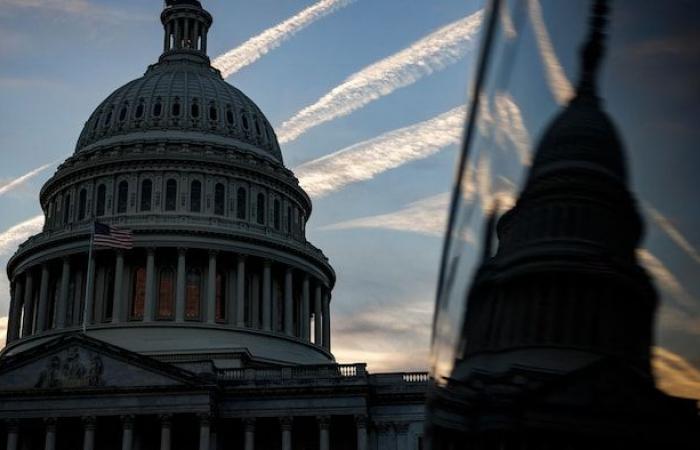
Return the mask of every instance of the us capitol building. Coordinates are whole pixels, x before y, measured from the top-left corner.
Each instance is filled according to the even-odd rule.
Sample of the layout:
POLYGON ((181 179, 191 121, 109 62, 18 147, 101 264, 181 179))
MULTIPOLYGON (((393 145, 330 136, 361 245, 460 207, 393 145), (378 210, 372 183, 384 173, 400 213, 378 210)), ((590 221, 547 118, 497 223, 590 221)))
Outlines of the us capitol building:
POLYGON ((78 140, 75 153, 62 164, 41 191, 40 200, 46 219, 43 232, 24 242, 6 267, 12 290, 6 347, 0 357, 0 450, 259 449, 376 449, 409 450, 422 448, 422 425, 427 373, 368 374, 365 364, 337 364, 331 352, 331 295, 336 275, 324 254, 305 239, 305 225, 312 211, 311 201, 285 163, 273 129, 259 108, 243 93, 226 83, 207 57, 207 34, 213 19, 197 0, 169 0, 161 16, 165 30, 163 55, 143 76, 114 91, 92 114, 78 140), (87 264, 93 221, 133 231, 132 250, 98 249, 87 264))

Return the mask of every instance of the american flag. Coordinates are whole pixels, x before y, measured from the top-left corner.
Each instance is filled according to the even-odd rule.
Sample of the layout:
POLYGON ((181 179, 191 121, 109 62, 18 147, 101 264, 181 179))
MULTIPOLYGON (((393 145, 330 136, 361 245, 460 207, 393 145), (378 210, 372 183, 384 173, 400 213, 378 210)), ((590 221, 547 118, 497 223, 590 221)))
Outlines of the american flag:
POLYGON ((97 247, 102 247, 123 249, 127 250, 133 248, 133 234, 131 230, 116 227, 97 222, 95 222, 94 227, 93 244, 97 247))

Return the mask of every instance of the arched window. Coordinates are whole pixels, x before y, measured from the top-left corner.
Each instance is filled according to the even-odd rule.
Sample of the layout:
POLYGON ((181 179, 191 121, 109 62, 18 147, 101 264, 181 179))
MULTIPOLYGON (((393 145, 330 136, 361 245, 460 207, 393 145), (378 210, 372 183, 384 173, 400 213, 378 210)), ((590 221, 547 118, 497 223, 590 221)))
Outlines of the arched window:
POLYGON ((135 113, 135 118, 137 119, 141 119, 143 116, 145 107, 144 104, 144 99, 140 99, 137 107, 135 113))
POLYGON ((171 108, 171 113, 173 117, 179 117, 181 112, 181 106, 179 100, 179 98, 175 98, 171 108))
POLYGON ((199 103, 198 105, 197 99, 193 99, 193 102, 191 106, 191 116, 196 119, 197 118, 199 118, 200 112, 199 103))
POLYGON ((130 318, 133 320, 143 320, 146 291, 146 269, 143 267, 137 267, 134 273, 134 276, 132 290, 132 299, 130 311, 130 318))
POLYGON ((217 215, 225 215, 225 186, 221 183, 217 183, 215 187, 214 212, 217 215))
POLYGON ((289 233, 291 233, 292 229, 292 209, 289 205, 287 208, 287 227, 286 231, 289 233))
POLYGON ((151 211, 152 189, 152 182, 150 179, 142 180, 141 192, 141 196, 140 211, 151 211))
POLYGON ((170 179, 166 182, 165 211, 175 211, 177 203, 177 181, 174 179, 170 179))
POLYGON ((247 209, 247 197, 245 188, 239 187, 237 190, 237 196, 236 215, 237 219, 245 220, 247 215, 246 211, 247 209))
POLYGON ((265 197, 263 193, 258 193, 257 198, 257 202, 256 219, 258 224, 265 225, 265 197))
POLYGON ((273 222, 275 230, 279 230, 281 226, 281 205, 279 200, 275 198, 274 203, 274 217, 273 222))
POLYGON ((198 180, 194 180, 191 182, 190 197, 190 212, 201 212, 202 192, 202 183, 198 180))
POLYGON ((119 183, 118 187, 117 204, 117 213, 121 214, 126 213, 127 209, 128 199, 128 192, 129 188, 128 183, 125 179, 119 183))
POLYGON ((227 106, 226 115, 226 121, 229 126, 233 126, 235 122, 235 117, 230 105, 227 106))
POLYGON ((128 111, 129 104, 130 103, 126 102, 122 105, 119 116, 119 121, 122 122, 126 119, 128 111))
POLYGON ((224 276, 222 272, 218 271, 216 277, 216 321, 222 321, 226 320, 226 294, 225 289, 226 289, 224 276))
POLYGON ((215 103, 211 103, 209 109, 209 119, 212 121, 217 121, 218 119, 218 110, 215 103))
POLYGON ((174 287, 174 271, 171 267, 161 268, 159 276, 157 316, 160 319, 170 319, 173 317, 175 292, 174 287))
POLYGON ((66 224, 69 222, 70 218, 70 210, 71 198, 70 194, 66 194, 64 198, 63 207, 63 223, 66 224))
POLYGON ((86 211, 87 193, 86 189, 81 189, 79 195, 78 218, 78 220, 84 220, 86 216, 86 211))
POLYGON ((258 123, 257 117, 254 117, 254 122, 257 136, 261 136, 262 134, 259 122, 258 123))
POLYGON ((153 116, 157 118, 161 116, 162 112, 162 101, 160 97, 158 97, 154 105, 153 110, 153 116))
POLYGON ((200 315, 201 291, 202 278, 201 271, 197 268, 192 268, 187 272, 186 285, 186 293, 185 316, 186 319, 193 320, 199 319, 200 315))
POLYGON ((242 123, 244 129, 247 130, 249 129, 249 124, 247 116, 242 111, 241 115, 241 119, 242 123))
POLYGON ((109 127, 111 123, 113 107, 110 107, 107 112, 104 122, 104 126, 108 128, 109 127))
POLYGON ((105 215, 106 190, 106 186, 104 184, 100 184, 97 189, 96 212, 96 216, 101 217, 105 215))

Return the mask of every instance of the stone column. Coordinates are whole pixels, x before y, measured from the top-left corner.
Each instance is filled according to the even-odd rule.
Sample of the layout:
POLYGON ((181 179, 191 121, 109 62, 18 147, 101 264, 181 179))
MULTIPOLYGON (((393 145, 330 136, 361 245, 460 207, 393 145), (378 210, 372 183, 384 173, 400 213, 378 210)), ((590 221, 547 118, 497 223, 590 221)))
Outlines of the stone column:
POLYGON ((167 414, 159 416, 161 428, 160 450, 171 450, 171 422, 172 416, 167 414))
POLYGON ((319 346, 322 345, 322 291, 322 286, 318 283, 315 290, 314 309, 314 343, 319 346))
POLYGON ((306 341, 310 341, 310 281, 308 275, 304 275, 302 287, 302 294, 301 317, 301 338, 306 341))
POLYGON ((294 336, 294 330, 293 313, 294 309, 293 304, 293 276, 292 269, 288 267, 285 272, 284 297, 284 333, 289 336, 294 336))
POLYGON ((236 291, 236 325, 239 327, 245 327, 245 274, 246 270, 245 255, 239 255, 237 260, 236 291))
POLYGON ((122 450, 132 450, 133 442, 133 437, 134 415, 128 415, 126 416, 122 416, 122 450))
POLYGON ((45 426, 45 450, 55 450, 56 444, 56 418, 44 418, 45 426))
POLYGON ((59 299, 55 307, 55 316, 56 318, 55 322, 57 330, 65 328, 66 322, 66 315, 68 300, 70 278, 71 266, 69 257, 64 257, 63 260, 59 299))
POLYGON ((357 450, 367 450, 368 448, 367 418, 367 416, 363 415, 355 416, 356 429, 357 443, 357 450))
POLYGON ((176 299, 175 312, 176 322, 184 322, 185 318, 185 307, 186 285, 186 256, 187 248, 178 248, 177 278, 176 281, 176 299))
POLYGON ((255 446, 255 418, 245 418, 244 421, 244 450, 254 450, 255 446))
POLYGON ((317 418, 319 429, 319 450, 330 450, 330 416, 319 416, 317 418))
POLYGON ((330 302, 330 295, 327 291, 323 298, 322 312, 323 318, 322 317, 323 323, 323 337, 322 342, 325 349, 330 352, 331 348, 331 336, 330 332, 331 324, 330 310, 329 306, 330 302))
POLYGON ((156 282, 155 265, 155 248, 148 248, 147 251, 146 274, 146 285, 145 300, 144 315, 143 322, 150 322, 154 320, 155 306, 155 286, 156 282))
POLYGON ((37 322, 36 331, 39 333, 47 329, 48 301, 49 277, 49 270, 48 266, 45 262, 41 267, 41 271, 40 292, 38 309, 37 314, 37 322))
POLYGON ((84 429, 83 446, 83 450, 94 450, 95 439, 96 417, 89 416, 82 419, 84 429))
POLYGON ((408 442, 408 438, 409 422, 398 422, 394 423, 394 427, 396 435, 396 446, 397 450, 409 450, 408 442))
POLYGON ((21 312, 23 308, 23 304, 24 300, 23 296, 24 284, 17 279, 14 283, 14 289, 12 293, 12 299, 11 303, 7 337, 7 342, 10 343, 18 339, 20 334, 21 326, 20 319, 21 321, 21 312))
POLYGON ((281 417, 280 420, 280 424, 282 435, 282 450, 292 450, 292 433, 293 417, 281 417))
POLYGON ((16 420, 6 420, 7 436, 7 447, 6 445, 7 450, 18 450, 19 432, 19 422, 16 420))
POLYGON ((199 416, 200 424, 199 449, 200 450, 210 450, 209 446, 210 442, 210 416, 207 414, 203 414, 199 416))
POLYGON ((29 336, 32 334, 33 303, 33 276, 31 270, 28 270, 25 277, 24 302, 24 313, 22 331, 22 337, 29 336))
POLYGON ((272 285, 271 262, 267 259, 264 263, 263 273, 262 300, 262 328, 267 331, 272 330, 272 301, 271 297, 272 285))
POLYGON ((124 252, 121 250, 117 250, 115 258, 115 271, 113 295, 113 304, 112 323, 118 323, 124 320, 122 311, 126 309, 122 293, 123 288, 124 260, 124 252))
POLYGON ((216 285, 217 263, 217 252, 212 250, 213 251, 209 251, 208 274, 207 291, 207 322, 213 325, 216 321, 216 285))
POLYGON ((250 324, 251 328, 258 329, 260 328, 260 277, 258 273, 253 273, 251 279, 251 285, 250 289, 251 295, 251 319, 250 324))

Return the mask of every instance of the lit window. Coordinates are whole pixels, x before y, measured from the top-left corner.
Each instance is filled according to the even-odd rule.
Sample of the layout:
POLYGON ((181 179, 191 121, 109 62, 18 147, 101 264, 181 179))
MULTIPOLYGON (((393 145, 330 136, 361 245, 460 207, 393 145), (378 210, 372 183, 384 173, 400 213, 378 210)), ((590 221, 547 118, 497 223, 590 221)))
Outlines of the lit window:
POLYGON ((192 268, 187 272, 186 287, 185 319, 194 320, 198 319, 200 315, 201 289, 202 278, 200 269, 192 268))
POLYGON ((159 319, 169 319, 173 317, 174 303, 174 270, 170 267, 161 269, 159 277, 158 303, 157 312, 159 319))
POLYGON ((138 267, 134 273, 134 278, 132 294, 132 301, 130 313, 130 318, 136 320, 143 320, 146 291, 146 271, 144 267, 138 267))

